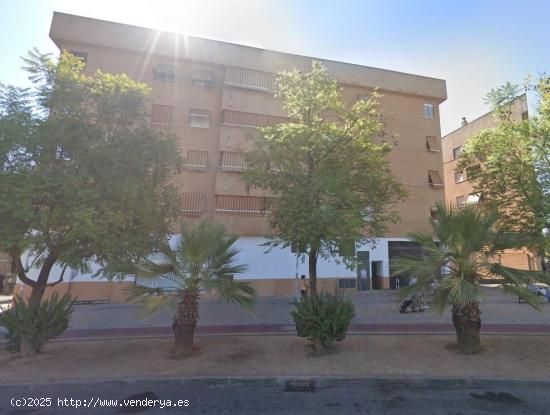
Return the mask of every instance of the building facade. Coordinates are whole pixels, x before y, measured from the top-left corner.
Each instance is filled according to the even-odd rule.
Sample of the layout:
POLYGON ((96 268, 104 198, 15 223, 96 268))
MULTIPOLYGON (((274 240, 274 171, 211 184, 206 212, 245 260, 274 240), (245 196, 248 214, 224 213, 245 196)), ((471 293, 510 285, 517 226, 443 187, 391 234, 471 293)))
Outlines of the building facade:
MULTIPOLYGON (((151 87, 151 122, 153 127, 170 130, 177 135, 185 162, 185 171, 177 178, 181 198, 181 220, 193 223, 203 217, 211 217, 224 224, 228 232, 239 235, 240 261, 249 264, 249 271, 235 278, 248 280, 256 286, 260 295, 292 295, 296 274, 307 274, 307 264, 297 258, 292 249, 273 249, 267 256, 262 244, 270 233, 269 220, 270 194, 256 189, 246 190, 240 175, 246 167, 244 152, 249 144, 249 137, 260 127, 283 122, 288 118, 281 104, 272 94, 276 72, 294 68, 310 70, 312 58, 217 41, 197 38, 55 12, 49 36, 61 50, 67 50, 86 60, 87 70, 127 74, 132 78, 145 82, 151 87)), ((393 150, 388 157, 395 175, 405 186, 409 194, 406 201, 395 206, 401 218, 399 223, 391 225, 386 235, 377 239, 375 245, 357 247, 358 269, 351 271, 334 261, 319 259, 319 289, 331 291, 338 287, 352 290, 390 287, 390 258, 408 247, 407 232, 427 228, 435 202, 444 200, 439 113, 438 107, 446 98, 446 85, 444 80, 339 62, 319 59, 341 84, 343 97, 349 103, 368 95, 377 87, 381 95, 380 106, 383 117, 385 134, 381 139, 392 145, 393 150)), ((120 300, 119 287, 113 283, 92 281, 86 276, 79 276, 76 280, 59 285, 58 289, 71 292, 82 298, 120 300)))
MULTIPOLYGON (((470 203, 477 203, 478 197, 474 190, 473 184, 468 179, 466 172, 458 169, 458 164, 461 152, 468 139, 484 129, 496 127, 500 122, 498 117, 493 112, 489 112, 469 123, 463 118, 461 127, 453 131, 442 138, 444 179, 446 202, 452 205, 460 206, 470 203)), ((520 269, 535 270, 539 267, 537 258, 527 250, 504 251, 500 257, 500 262, 507 266, 520 269)), ((526 120, 528 116, 527 96, 523 95, 515 100, 511 107, 511 120, 516 121, 526 120)))

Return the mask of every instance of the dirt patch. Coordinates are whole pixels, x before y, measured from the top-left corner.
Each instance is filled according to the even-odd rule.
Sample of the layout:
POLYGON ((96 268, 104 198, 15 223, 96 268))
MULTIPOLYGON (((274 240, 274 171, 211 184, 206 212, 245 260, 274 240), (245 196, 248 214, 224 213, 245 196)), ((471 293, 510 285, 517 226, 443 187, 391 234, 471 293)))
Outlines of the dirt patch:
POLYGON ((172 343, 171 339, 141 339, 100 341, 56 342, 48 344, 43 353, 29 360, 0 350, 0 383, 169 377, 220 376, 286 376, 290 377, 311 376, 376 377, 435 377, 550 380, 550 336, 487 336, 482 339, 484 349, 483 353, 466 356, 446 347, 454 342, 454 336, 440 335, 408 335, 404 336, 371 335, 367 336, 350 336, 327 353, 312 353, 311 347, 303 339, 291 336, 204 336, 196 338, 196 348, 188 358, 181 360, 170 359, 172 343))

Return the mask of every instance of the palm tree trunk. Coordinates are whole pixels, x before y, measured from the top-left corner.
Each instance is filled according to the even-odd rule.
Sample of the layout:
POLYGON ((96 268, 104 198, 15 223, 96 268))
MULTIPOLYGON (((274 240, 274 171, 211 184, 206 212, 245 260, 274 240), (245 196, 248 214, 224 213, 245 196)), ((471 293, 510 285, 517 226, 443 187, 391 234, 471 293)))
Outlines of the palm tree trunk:
POLYGON ((174 355, 177 358, 183 358, 189 355, 193 349, 194 334, 198 319, 198 309, 199 293, 197 288, 191 287, 183 290, 178 303, 177 306, 172 327, 175 336, 174 355))
POLYGON ((452 318, 456 333, 458 346, 463 353, 470 354, 478 353, 481 351, 480 336, 481 320, 480 316, 481 314, 478 302, 470 304, 462 305, 453 305, 452 314, 452 318))

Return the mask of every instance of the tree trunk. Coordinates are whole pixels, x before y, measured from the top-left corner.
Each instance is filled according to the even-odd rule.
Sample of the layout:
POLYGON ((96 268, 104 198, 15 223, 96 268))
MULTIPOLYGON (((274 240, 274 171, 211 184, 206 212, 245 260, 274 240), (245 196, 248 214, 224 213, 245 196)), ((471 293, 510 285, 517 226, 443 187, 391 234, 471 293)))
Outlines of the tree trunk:
POLYGON ((20 352, 23 357, 31 357, 35 355, 36 353, 34 346, 30 340, 26 338, 22 337, 20 339, 20 352))
POLYGON ((183 358, 189 355, 193 349, 194 334, 198 318, 198 306, 199 296, 198 289, 194 288, 186 288, 181 295, 177 307, 172 327, 175 336, 174 353, 175 358, 183 358))
POLYGON ((310 250, 309 255, 309 287, 310 295, 317 296, 317 253, 318 253, 317 249, 312 247, 310 250))
POLYGON ((36 281, 33 286, 31 284, 32 289, 28 304, 32 308, 38 308, 41 302, 45 292, 47 286, 50 273, 58 257, 58 254, 49 253, 45 259, 36 281))
POLYGON ((37 309, 39 306, 41 302, 44 295, 46 286, 44 285, 45 286, 39 285, 41 286, 36 286, 32 287, 31 294, 29 298, 28 304, 30 308, 37 309))
POLYGON ((452 318, 456 333, 458 346, 462 353, 473 354, 481 352, 480 336, 481 320, 480 316, 479 303, 475 303, 462 305, 453 305, 452 318))

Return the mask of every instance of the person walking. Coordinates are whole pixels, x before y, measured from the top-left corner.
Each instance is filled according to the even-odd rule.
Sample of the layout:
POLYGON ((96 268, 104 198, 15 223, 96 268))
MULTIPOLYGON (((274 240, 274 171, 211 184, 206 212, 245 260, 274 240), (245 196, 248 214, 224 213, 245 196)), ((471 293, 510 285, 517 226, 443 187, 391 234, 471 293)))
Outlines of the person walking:
POLYGON ((300 292, 302 297, 306 297, 307 296, 309 287, 308 288, 308 283, 304 274, 301 275, 300 286, 300 292))

